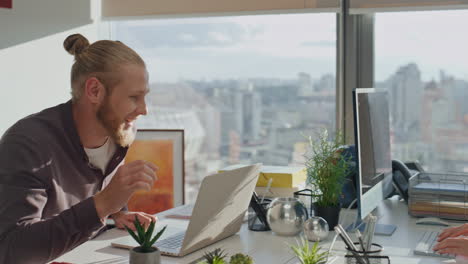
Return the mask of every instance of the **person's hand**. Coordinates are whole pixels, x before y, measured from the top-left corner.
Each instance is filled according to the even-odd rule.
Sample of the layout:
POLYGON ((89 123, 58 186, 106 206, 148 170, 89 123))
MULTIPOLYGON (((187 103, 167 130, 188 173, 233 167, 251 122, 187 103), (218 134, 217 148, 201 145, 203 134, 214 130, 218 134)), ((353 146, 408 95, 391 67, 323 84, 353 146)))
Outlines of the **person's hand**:
POLYGON ((154 184, 157 179, 156 172, 159 169, 152 163, 140 160, 137 160, 120 166, 110 182, 103 190, 95 195, 94 198, 96 210, 100 219, 103 219, 109 215, 120 211, 127 203, 133 193, 138 190, 151 190, 154 184))
POLYGON ((157 217, 153 215, 147 214, 143 212, 125 212, 121 211, 111 215, 114 221, 117 228, 124 229, 125 227, 126 226, 132 230, 136 231, 135 224, 134 226, 135 217, 135 215, 143 226, 144 226, 145 230, 148 228, 151 222, 155 222, 157 221, 157 217))
POLYGON ((457 237, 461 235, 468 235, 468 224, 464 224, 460 226, 447 228, 442 231, 439 235, 437 241, 440 242, 446 239, 447 238, 453 237, 457 237))
POLYGON ((459 237, 451 237, 447 238, 441 242, 439 242, 432 250, 436 251, 441 254, 446 254, 459 255, 466 254, 468 251, 468 237, 461 236, 459 237))

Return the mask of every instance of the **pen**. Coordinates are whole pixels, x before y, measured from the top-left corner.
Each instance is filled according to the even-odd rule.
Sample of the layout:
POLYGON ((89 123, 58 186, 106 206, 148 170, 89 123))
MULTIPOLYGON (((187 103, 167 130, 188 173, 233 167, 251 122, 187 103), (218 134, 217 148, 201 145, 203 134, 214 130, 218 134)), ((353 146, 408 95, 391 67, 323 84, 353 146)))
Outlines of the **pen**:
POLYGON ((335 236, 333 238, 329 248, 328 251, 326 263, 329 264, 330 264, 336 260, 336 258, 332 261, 329 260, 331 252, 333 249, 335 243, 338 236, 338 234, 335 234, 335 236))
POLYGON ((369 230, 371 219, 372 218, 369 214, 369 216, 367 216, 365 220, 366 226, 364 232, 364 238, 367 239, 368 239, 369 231, 371 230, 369 230))
POLYGON ((364 256, 365 261, 369 264, 370 264, 370 261, 365 248, 364 242, 362 238, 362 236, 359 230, 356 230, 356 235, 358 239, 361 246, 362 251, 364 256))
POLYGON ((353 242, 347 233, 339 223, 335 228, 338 228, 341 234, 344 236, 348 243, 349 244, 351 245, 350 249, 352 249, 356 251, 358 251, 358 250, 355 246, 353 242))
POLYGON ((338 227, 339 226, 335 226, 334 230, 340 237, 346 245, 356 259, 356 261, 360 264, 366 264, 361 258, 359 254, 357 254, 357 251, 353 250, 354 246, 354 244, 349 244, 348 240, 347 240, 338 227))
POLYGON ((271 186, 273 179, 274 178, 270 178, 268 181, 265 192, 264 193, 262 196, 260 203, 261 204, 263 204, 266 194, 267 193, 270 191, 271 186))
POLYGON ((377 217, 371 215, 369 219, 369 229, 366 246, 366 250, 369 251, 370 251, 374 234, 375 230, 376 220, 377 222, 377 217))

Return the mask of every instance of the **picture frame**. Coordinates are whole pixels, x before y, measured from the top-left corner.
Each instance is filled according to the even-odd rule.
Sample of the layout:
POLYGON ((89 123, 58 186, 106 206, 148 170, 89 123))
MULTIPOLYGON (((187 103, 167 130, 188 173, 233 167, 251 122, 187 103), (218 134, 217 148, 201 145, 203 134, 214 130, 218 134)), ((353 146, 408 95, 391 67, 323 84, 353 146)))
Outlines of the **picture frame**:
POLYGON ((128 203, 128 209, 131 211, 141 211, 149 214, 153 214, 185 204, 185 191, 184 187, 185 183, 184 138, 184 129, 138 129, 136 135, 135 139, 128 151, 125 162, 127 163, 136 160, 143 160, 154 163, 158 168, 157 175, 158 179, 150 191, 138 191, 133 194, 128 203))

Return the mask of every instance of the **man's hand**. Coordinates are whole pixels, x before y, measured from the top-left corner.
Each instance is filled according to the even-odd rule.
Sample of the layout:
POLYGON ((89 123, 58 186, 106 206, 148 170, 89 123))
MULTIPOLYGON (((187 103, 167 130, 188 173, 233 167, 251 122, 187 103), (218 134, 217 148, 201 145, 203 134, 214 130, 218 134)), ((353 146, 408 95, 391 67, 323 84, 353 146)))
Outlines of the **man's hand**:
POLYGON ((432 250, 436 251, 441 254, 445 254, 462 255, 467 254, 468 250, 468 237, 460 236, 462 237, 452 237, 448 238, 437 244, 436 245, 432 250))
POLYGON ((468 235, 468 224, 464 224, 460 226, 447 228, 442 231, 439 235, 437 240, 440 242, 446 239, 446 238, 457 237, 461 235, 468 235))
POLYGON ((136 229, 134 225, 135 217, 135 215, 143 226, 144 226, 145 230, 147 229, 152 221, 155 222, 157 221, 157 217, 143 212, 118 212, 116 213, 111 215, 114 221, 117 228, 124 229, 125 226, 135 231, 136 231, 136 229))
POLYGON ((103 219, 111 214, 119 212, 127 203, 133 193, 138 190, 151 190, 154 184, 157 179, 156 172, 158 168, 152 163, 140 160, 137 160, 120 166, 110 182, 103 190, 95 195, 94 199, 97 212, 100 219, 103 219))

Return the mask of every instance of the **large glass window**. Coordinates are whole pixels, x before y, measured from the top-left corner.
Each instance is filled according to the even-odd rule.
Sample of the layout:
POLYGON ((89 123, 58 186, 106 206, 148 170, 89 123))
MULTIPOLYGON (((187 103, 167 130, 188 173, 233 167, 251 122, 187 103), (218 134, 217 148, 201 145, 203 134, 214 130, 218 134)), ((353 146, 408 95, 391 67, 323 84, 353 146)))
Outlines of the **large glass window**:
POLYGON ((468 36, 465 32, 468 27, 468 10, 458 10, 454 11, 439 11, 384 13, 376 15, 375 30, 375 65, 376 87, 389 90, 392 140, 392 157, 401 160, 419 160, 428 171, 449 171, 468 172, 468 105, 466 101, 468 97, 468 36))
POLYGON ((305 137, 318 128, 327 128, 333 132, 335 128, 335 116, 336 26, 336 14, 293 14, 174 19, 162 19, 112 22, 113 39, 120 40, 136 50, 146 61, 150 77, 150 93, 148 97, 149 114, 138 122, 138 128, 185 129, 186 151, 186 195, 188 203, 194 200, 201 180, 204 176, 230 164, 247 164, 261 162, 266 165, 303 165, 306 141, 305 137))

